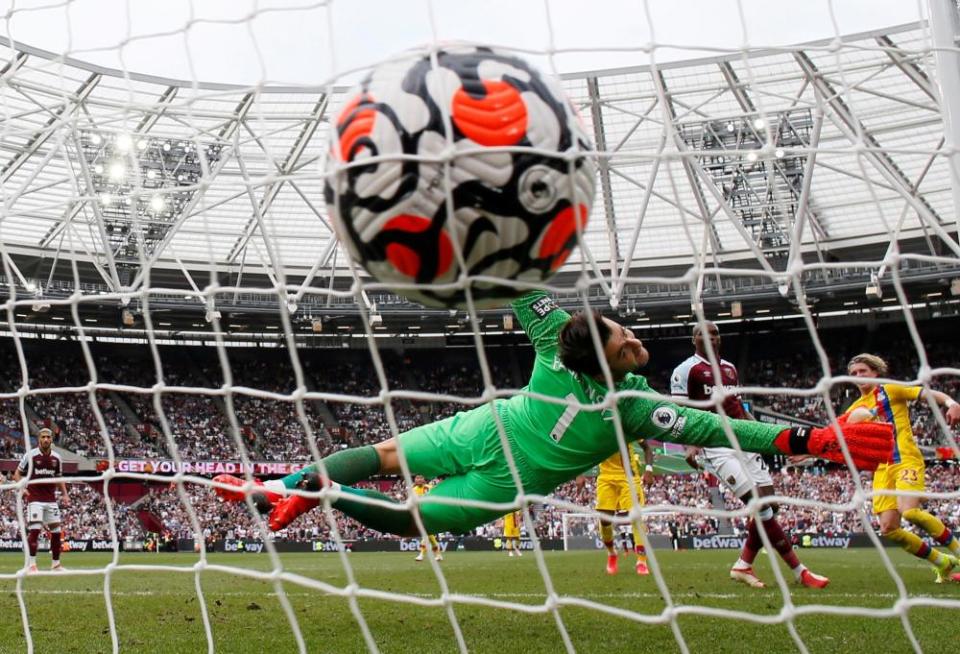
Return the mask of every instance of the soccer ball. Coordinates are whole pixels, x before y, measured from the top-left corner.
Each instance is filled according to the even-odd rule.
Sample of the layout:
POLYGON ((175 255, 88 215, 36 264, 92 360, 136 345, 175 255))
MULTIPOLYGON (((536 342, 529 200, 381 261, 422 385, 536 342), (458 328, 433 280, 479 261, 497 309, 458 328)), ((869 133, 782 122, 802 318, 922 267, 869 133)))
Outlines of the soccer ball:
POLYGON ((486 278, 470 280, 470 291, 477 307, 498 306, 524 292, 501 283, 500 279, 543 283, 565 262, 577 242, 577 230, 585 227, 594 195, 595 167, 587 154, 593 147, 581 121, 556 80, 546 76, 520 58, 485 47, 460 45, 436 51, 436 61, 426 52, 408 53, 374 68, 348 96, 332 126, 331 149, 326 166, 325 198, 339 237, 352 256, 372 277, 408 298, 433 307, 464 307, 466 291, 453 285, 463 273, 486 278))

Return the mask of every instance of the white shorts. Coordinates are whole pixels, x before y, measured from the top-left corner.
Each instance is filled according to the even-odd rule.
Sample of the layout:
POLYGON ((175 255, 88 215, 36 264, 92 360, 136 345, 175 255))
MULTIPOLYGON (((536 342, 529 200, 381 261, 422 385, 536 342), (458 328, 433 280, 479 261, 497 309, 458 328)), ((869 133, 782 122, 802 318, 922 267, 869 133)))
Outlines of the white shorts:
POLYGON ((27 521, 29 525, 37 525, 41 524, 45 527, 54 524, 58 524, 62 521, 59 507, 56 502, 29 502, 27 509, 27 521))
POLYGON ((727 448, 707 448, 703 450, 705 469, 715 475, 736 497, 740 498, 749 494, 754 485, 758 487, 774 485, 767 466, 761 455, 747 452, 742 454, 742 460, 735 450, 727 448))

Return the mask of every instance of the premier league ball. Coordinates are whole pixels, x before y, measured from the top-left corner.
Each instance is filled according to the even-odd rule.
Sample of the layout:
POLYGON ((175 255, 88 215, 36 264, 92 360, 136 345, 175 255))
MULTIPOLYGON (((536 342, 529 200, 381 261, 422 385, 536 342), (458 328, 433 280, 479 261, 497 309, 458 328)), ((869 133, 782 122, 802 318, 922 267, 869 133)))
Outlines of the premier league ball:
POLYGON ((470 291, 478 307, 498 306, 523 292, 502 284, 502 279, 544 283, 560 268, 577 243, 577 231, 585 226, 594 195, 595 167, 588 154, 593 148, 580 119, 555 79, 548 77, 518 57, 480 46, 453 46, 437 52, 434 60, 428 53, 408 53, 377 67, 349 94, 332 127, 331 149, 326 168, 325 198, 339 237, 354 259, 376 280, 388 285, 409 285, 396 292, 425 305, 462 308, 466 301, 465 289, 454 285, 468 274, 470 291))

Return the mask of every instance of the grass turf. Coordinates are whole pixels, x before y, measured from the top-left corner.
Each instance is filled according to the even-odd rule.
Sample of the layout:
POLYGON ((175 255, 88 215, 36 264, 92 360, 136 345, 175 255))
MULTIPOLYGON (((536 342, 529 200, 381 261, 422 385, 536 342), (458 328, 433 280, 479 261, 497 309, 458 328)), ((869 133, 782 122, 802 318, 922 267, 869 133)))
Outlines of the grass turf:
MULTIPOLYGON (((759 591, 728 580, 727 572, 736 552, 659 552, 658 558, 673 605, 680 610, 676 628, 692 652, 785 652, 798 650, 785 623, 767 625, 690 612, 694 606, 741 611, 776 620, 786 602, 764 554, 755 569, 771 586, 759 591)), ((135 566, 169 565, 178 570, 117 569, 110 576, 109 588, 121 651, 207 652, 207 642, 193 568, 197 555, 121 553, 119 564, 135 566)), ((35 652, 110 652, 112 647, 104 590, 104 573, 86 575, 30 576, 21 581, 35 652)), ((199 575, 217 652, 297 652, 297 644, 273 582, 209 568, 199 575)), ((620 575, 611 578, 604 573, 604 556, 598 552, 552 552, 544 554, 551 581, 559 595, 635 612, 654 622, 667 606, 654 578, 634 575, 631 557, 622 557, 620 575)), ((822 592, 790 585, 790 601, 798 608, 819 604, 835 609, 862 607, 892 611, 900 597, 896 581, 886 572, 875 550, 802 550, 803 560, 814 570, 831 578, 831 585, 822 592)), ((450 552, 441 566, 450 592, 538 608, 546 601, 545 583, 532 552, 513 560, 500 553, 450 552)), ((555 652, 564 650, 555 614, 457 603, 453 609, 469 650, 477 652, 555 652)), ((426 606, 361 596, 356 604, 382 652, 457 652, 453 629, 444 606, 426 606)), ((648 624, 590 607, 566 605, 557 613, 579 652, 674 652, 680 650, 670 623, 648 624)), ((911 650, 901 616, 873 617, 815 613, 796 616, 795 631, 811 652, 911 650)), ((363 652, 368 650, 348 599, 285 580, 281 582, 310 652, 363 652)), ((924 651, 938 651, 951 638, 960 617, 960 584, 934 585, 931 569, 899 551, 887 550, 911 598, 932 600, 906 612, 911 630, 924 651)), ((406 594, 421 600, 440 598, 440 584, 428 563, 415 563, 411 554, 349 554, 356 583, 364 589, 406 594)), ((282 554, 284 571, 342 589, 349 584, 338 554, 282 554)), ((15 579, 2 579, 0 585, 0 652, 26 652, 15 579)), ((209 564, 269 572, 272 566, 267 554, 210 554, 209 564)), ((90 571, 110 563, 110 554, 78 553, 63 557, 71 572, 90 571)), ((22 565, 22 554, 0 554, 0 573, 11 574, 22 565)), ((41 553, 40 564, 48 565, 48 556, 41 553)))

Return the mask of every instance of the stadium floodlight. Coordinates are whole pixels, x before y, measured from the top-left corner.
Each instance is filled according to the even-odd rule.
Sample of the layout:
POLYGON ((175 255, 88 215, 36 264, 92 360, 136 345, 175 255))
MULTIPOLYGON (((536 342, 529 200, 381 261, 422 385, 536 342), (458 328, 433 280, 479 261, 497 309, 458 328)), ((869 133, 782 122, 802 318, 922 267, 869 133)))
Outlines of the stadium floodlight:
POLYGON ((755 129, 759 130, 763 129, 766 125, 766 121, 762 118, 758 118, 754 120, 753 125, 755 129))
POLYGON ((126 171, 126 167, 122 161, 113 161, 109 167, 109 177, 111 181, 119 182, 123 181, 126 171))
POLYGON ((165 208, 165 203, 163 197, 159 195, 155 195, 151 197, 150 203, 151 209, 157 212, 161 211, 165 208))
POLYGON ((132 146, 132 140, 129 134, 120 134, 117 138, 116 143, 116 147, 119 152, 124 153, 129 152, 132 146))

